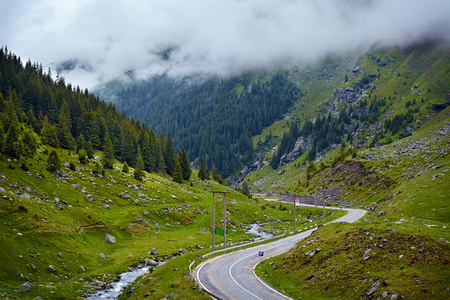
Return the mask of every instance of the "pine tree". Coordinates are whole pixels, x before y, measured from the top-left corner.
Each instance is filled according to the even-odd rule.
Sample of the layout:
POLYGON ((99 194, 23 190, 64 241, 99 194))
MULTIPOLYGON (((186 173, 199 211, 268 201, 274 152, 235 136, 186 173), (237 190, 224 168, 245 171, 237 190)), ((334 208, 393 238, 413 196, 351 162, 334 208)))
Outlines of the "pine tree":
POLYGON ((179 155, 180 157, 180 162, 184 180, 189 180, 191 176, 192 172, 192 171, 187 154, 183 146, 182 148, 177 156, 179 155))
POLYGON ((87 141, 86 144, 86 152, 87 156, 89 159, 93 159, 94 157, 94 152, 91 141, 87 141))
POLYGON ((42 144, 49 145, 56 148, 59 147, 59 142, 55 126, 54 126, 50 124, 47 116, 45 116, 43 121, 42 124, 41 132, 40 132, 42 144))
POLYGON ((249 196, 250 196, 250 193, 248 185, 246 181, 244 181, 243 184, 241 191, 244 195, 249 196))
POLYGON ((12 123, 6 135, 5 146, 6 154, 7 154, 14 158, 19 158, 22 154, 22 145, 20 140, 19 139, 20 134, 19 129, 19 123, 16 124, 12 123))
POLYGON ((159 161, 159 160, 161 156, 157 139, 157 137, 151 128, 148 134, 149 140, 149 147, 151 160, 150 163, 150 171, 158 171, 159 161))
POLYGON ((86 164, 87 162, 87 156, 86 152, 83 148, 78 151, 78 158, 80 163, 82 164, 86 164))
POLYGON ((3 126, 0 125, 0 152, 1 154, 4 150, 5 146, 5 135, 4 131, 3 126))
POLYGON ((198 174, 199 179, 201 180, 205 180, 206 178, 206 172, 204 163, 204 159, 202 156, 201 160, 200 167, 198 174))
POLYGON ((60 147, 67 149, 74 149, 74 143, 75 145, 74 139, 72 136, 70 126, 71 128, 70 113, 69 108, 67 103, 64 99, 63 102, 59 111, 59 123, 58 121, 57 129, 58 139, 60 143, 60 147))
POLYGON ((108 131, 107 130, 104 139, 104 156, 102 160, 103 167, 106 169, 112 169, 115 161, 113 145, 111 141, 110 136, 108 131))
POLYGON ((53 172, 56 170, 60 170, 61 168, 61 163, 58 156, 57 152, 54 150, 52 150, 47 160, 47 170, 51 172, 53 172))
POLYGON ((181 159, 180 155, 177 155, 175 162, 174 173, 173 171, 173 176, 172 176, 174 181, 180 183, 184 182, 183 181, 183 172, 181 164, 181 159))
POLYGON ((84 149, 86 146, 86 142, 84 137, 83 134, 80 134, 77 139, 76 144, 77 142, 77 151, 80 151, 80 149, 84 149))
POLYGON ((122 168, 122 172, 128 174, 129 172, 129 168, 127 162, 125 161, 122 168))
POLYGON ((38 147, 38 142, 33 132, 28 129, 26 129, 23 134, 22 140, 23 150, 23 154, 28 157, 33 157, 35 154, 38 147))
POLYGON ((213 164, 213 165, 211 169, 211 176, 213 180, 221 184, 223 184, 223 181, 219 173, 218 174, 218 169, 216 167, 214 163, 213 164))
POLYGON ((138 155, 137 162, 135 168, 133 176, 136 180, 142 181, 142 180, 144 176, 144 162, 142 156, 140 147, 138 145, 138 151, 137 149, 138 155))
POLYGON ((164 161, 166 168, 166 170, 167 174, 172 175, 174 170, 175 164, 175 155, 170 132, 164 145, 163 153, 164 161))
POLYGON ((207 165, 206 164, 205 162, 205 178, 206 180, 210 180, 210 173, 207 165))

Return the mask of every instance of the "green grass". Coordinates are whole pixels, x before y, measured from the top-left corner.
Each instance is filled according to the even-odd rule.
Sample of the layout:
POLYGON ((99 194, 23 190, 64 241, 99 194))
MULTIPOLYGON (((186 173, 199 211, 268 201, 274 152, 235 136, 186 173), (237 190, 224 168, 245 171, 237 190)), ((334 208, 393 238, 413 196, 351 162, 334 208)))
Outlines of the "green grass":
POLYGON ((421 235, 409 235, 390 231, 386 232, 388 224, 375 226, 371 224, 361 226, 334 224, 322 228, 300 243, 292 250, 286 254, 263 261, 257 266, 256 273, 270 284, 294 299, 351 299, 364 297, 364 293, 378 280, 382 283, 371 296, 376 298, 387 292, 390 296, 396 293, 407 298, 442 297, 448 297, 447 285, 450 278, 450 269, 448 264, 450 257, 449 246, 421 235), (317 248, 321 250, 311 258, 305 255, 310 251, 317 248), (368 254, 368 258, 364 259, 364 254, 367 249, 372 249, 368 254))
MULTIPOLYGON (((245 232, 245 227, 257 221, 264 222, 267 229, 278 233, 291 232, 291 213, 257 199, 250 199, 238 192, 211 181, 203 182, 198 179, 195 171, 192 179, 184 184, 179 184, 157 174, 147 174, 143 183, 132 179, 132 171, 127 175, 120 171, 121 163, 116 163, 118 169, 106 170, 104 178, 94 177, 91 172, 94 168, 94 159, 83 166, 78 163, 76 155, 66 150, 57 149, 62 163, 73 162, 76 166, 76 172, 64 167, 64 171, 70 175, 67 179, 57 178, 45 170, 46 154, 38 154, 27 162, 29 169, 28 173, 20 169, 20 162, 3 157, 0 161, 0 185, 6 192, 0 192, 0 254, 4 258, 0 262, 0 297, 33 298, 37 296, 48 298, 66 298, 83 297, 94 291, 83 283, 95 280, 110 281, 118 274, 152 256, 150 252, 152 248, 157 248, 160 256, 170 256, 181 248, 188 250, 189 255, 199 255, 210 248, 211 234, 212 190, 227 191, 227 228, 230 232, 227 242, 242 243, 248 241, 253 236, 245 232), (32 290, 25 294, 17 294, 16 289, 26 281, 32 282, 32 290), (117 244, 108 244, 104 242, 106 233, 116 236, 117 244), (117 195, 126 191, 132 199, 122 199, 117 195), (87 201, 83 188, 94 198, 92 202, 87 201), (25 192, 36 199, 28 199, 18 196, 25 192), (56 208, 57 197, 63 210, 56 208), (41 174, 45 179, 38 179, 35 174, 41 174), (57 271, 50 270, 49 265, 53 265, 57 271), (107 258, 99 257, 103 252, 107 258), (130 187, 136 185, 138 190, 130 187), (196 245, 205 249, 201 251, 196 245)), ((178 275, 162 271, 160 294, 169 294, 173 287, 166 284, 171 276, 176 279, 178 275)), ((185 269, 188 264, 182 257, 170 260, 166 268, 173 264, 185 269)), ((216 197, 216 220, 221 220, 223 211, 223 201, 216 197)), ((184 276, 179 288, 185 289, 187 280, 184 276)), ((223 240, 217 236, 217 244, 223 240)), ((103 155, 98 151, 97 156, 103 155)))

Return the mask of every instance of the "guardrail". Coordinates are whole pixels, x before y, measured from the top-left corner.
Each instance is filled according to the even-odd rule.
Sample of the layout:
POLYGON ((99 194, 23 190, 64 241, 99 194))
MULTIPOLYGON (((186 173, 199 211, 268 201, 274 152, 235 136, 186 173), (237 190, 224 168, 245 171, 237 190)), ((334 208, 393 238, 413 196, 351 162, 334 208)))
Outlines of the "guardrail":
POLYGON ((195 264, 212 255, 217 254, 231 250, 235 250, 239 248, 246 247, 252 245, 260 244, 295 234, 312 229, 313 228, 318 226, 312 225, 293 232, 292 232, 260 240, 244 244, 234 246, 229 248, 217 250, 212 252, 207 253, 199 257, 190 263, 189 268, 189 273, 194 282, 197 286, 199 288, 212 297, 219 300, 223 300, 221 298, 213 294, 207 290, 203 288, 201 284, 192 276, 192 269, 195 264))

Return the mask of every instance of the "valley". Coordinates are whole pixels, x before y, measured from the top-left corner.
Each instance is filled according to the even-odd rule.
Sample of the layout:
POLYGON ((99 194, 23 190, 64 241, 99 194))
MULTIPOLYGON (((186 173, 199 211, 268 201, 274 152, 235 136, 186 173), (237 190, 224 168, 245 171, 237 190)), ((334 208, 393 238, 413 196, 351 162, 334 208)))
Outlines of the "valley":
MULTIPOLYGON (((449 297, 449 215, 450 183, 448 169, 450 144, 449 71, 450 48, 448 41, 427 40, 407 46, 373 45, 366 53, 329 58, 315 67, 285 66, 270 70, 251 71, 229 78, 187 76, 175 79, 165 75, 117 86, 108 102, 59 78, 55 80, 37 64, 26 62, 2 47, 0 66, 0 151, 0 297, 26 299, 84 299, 120 280, 120 273, 144 267, 149 270, 123 290, 118 299, 197 299, 206 297, 189 276, 188 265, 211 250, 212 191, 227 191, 227 247, 243 244, 256 239, 248 230, 256 222, 266 232, 276 235, 291 234, 293 230, 292 202, 268 201, 287 193, 324 199, 333 207, 343 206, 367 210, 367 214, 354 224, 334 223, 318 229, 287 252, 261 262, 256 269, 257 275, 293 299, 414 298, 444 299, 449 297)), ((340 217, 341 213, 327 210, 324 222, 321 208, 297 208, 297 230, 320 225, 340 217)), ((216 229, 223 229, 223 195, 216 199, 216 229)), ((216 234, 216 247, 220 248, 222 237, 216 234)))

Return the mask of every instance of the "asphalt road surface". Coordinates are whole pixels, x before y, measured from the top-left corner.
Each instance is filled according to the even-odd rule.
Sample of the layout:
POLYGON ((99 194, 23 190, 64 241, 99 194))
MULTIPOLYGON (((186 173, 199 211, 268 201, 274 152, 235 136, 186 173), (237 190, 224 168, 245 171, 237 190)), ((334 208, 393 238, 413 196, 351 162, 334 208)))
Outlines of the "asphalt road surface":
MULTIPOLYGON (((291 299, 276 290, 259 278, 254 272, 254 268, 262 259, 266 259, 286 252, 295 246, 296 243, 310 235, 316 228, 295 235, 266 244, 243 250, 237 251, 208 260, 200 264, 192 273, 197 282, 204 288, 221 299, 261 299, 265 300, 280 299, 291 299)), ((350 223, 356 221, 364 215, 367 211, 356 209, 343 209, 349 212, 346 215, 331 222, 346 222, 350 223)))

